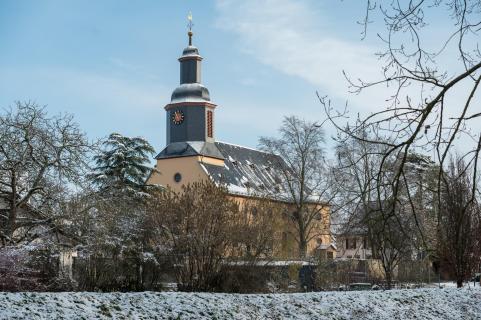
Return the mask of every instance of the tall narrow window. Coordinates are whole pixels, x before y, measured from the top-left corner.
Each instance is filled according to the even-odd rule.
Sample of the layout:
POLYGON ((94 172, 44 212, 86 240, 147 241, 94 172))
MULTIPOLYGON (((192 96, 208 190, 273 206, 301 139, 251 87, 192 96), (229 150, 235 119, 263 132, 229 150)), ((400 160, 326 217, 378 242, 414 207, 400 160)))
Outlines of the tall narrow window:
POLYGON ((212 138, 213 136, 213 112, 209 110, 207 112, 207 134, 209 138, 212 138))

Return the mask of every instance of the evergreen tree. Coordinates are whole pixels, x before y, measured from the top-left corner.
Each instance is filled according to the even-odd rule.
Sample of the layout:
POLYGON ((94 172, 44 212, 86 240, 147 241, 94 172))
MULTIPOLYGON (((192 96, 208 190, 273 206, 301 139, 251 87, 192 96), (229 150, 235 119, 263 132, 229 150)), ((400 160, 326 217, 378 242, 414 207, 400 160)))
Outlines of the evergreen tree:
POLYGON ((144 139, 140 137, 127 137, 117 133, 112 133, 102 145, 103 149, 94 158, 96 166, 92 175, 92 182, 102 190, 109 189, 113 187, 130 187, 136 189, 143 189, 146 178, 152 169, 149 164, 149 160, 155 151, 151 145, 144 139))
POLYGON ((95 165, 94 171, 90 176, 92 184, 97 190, 87 195, 83 200, 86 204, 80 204, 81 208, 86 205, 92 208, 85 213, 84 225, 78 228, 84 230, 86 239, 85 252, 93 259, 91 263, 95 264, 94 268, 107 268, 112 271, 111 275, 103 275, 99 277, 91 277, 89 272, 86 276, 86 284, 82 289, 89 289, 93 287, 118 290, 144 290, 144 271, 145 258, 148 254, 149 250, 147 235, 149 228, 145 224, 146 214, 145 205, 150 196, 151 189, 144 183, 152 169, 149 162, 154 150, 150 144, 144 139, 139 137, 126 137, 117 133, 112 133, 102 144, 99 153, 94 157, 95 165), (124 276, 124 281, 118 281, 118 275, 124 276), (95 259, 102 256, 100 260, 95 259))

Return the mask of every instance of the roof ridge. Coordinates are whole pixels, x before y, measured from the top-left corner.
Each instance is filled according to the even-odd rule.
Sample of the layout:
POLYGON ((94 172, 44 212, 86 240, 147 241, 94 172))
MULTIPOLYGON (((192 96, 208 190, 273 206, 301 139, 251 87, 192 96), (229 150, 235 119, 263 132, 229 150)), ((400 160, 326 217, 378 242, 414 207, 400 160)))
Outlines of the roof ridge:
POLYGON ((223 141, 218 141, 218 140, 214 142, 216 143, 220 143, 242 148, 267 154, 274 155, 276 154, 269 152, 257 149, 251 148, 253 147, 248 147, 240 145, 227 142, 223 141))

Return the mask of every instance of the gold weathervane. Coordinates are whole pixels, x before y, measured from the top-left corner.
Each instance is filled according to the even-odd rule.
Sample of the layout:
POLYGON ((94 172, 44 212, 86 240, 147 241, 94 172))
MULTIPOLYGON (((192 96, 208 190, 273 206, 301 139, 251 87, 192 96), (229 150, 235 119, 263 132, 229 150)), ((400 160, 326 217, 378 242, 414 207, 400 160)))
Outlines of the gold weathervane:
POLYGON ((189 42, 189 46, 193 45, 192 44, 192 34, 193 36, 192 28, 194 24, 193 25, 192 18, 192 14, 190 11, 187 17, 188 21, 189 21, 188 24, 189 32, 188 30, 189 42))

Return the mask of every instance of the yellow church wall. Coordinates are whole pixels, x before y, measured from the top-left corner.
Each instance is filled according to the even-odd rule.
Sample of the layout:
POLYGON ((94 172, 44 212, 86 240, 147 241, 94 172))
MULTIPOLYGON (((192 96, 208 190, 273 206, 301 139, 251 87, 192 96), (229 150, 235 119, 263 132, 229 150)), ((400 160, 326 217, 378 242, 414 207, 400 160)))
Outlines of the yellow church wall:
POLYGON ((224 160, 210 157, 204 156, 198 156, 198 160, 200 163, 211 164, 211 165, 224 166, 224 160))
MULTIPOLYGON (((279 205, 279 211, 275 214, 272 222, 278 231, 276 233, 274 242, 273 253, 274 258, 287 259, 295 259, 299 257, 299 250, 296 238, 297 233, 293 221, 285 214, 286 210, 294 210, 294 205, 284 202, 270 200, 279 205)), ((313 220, 313 230, 311 234, 312 238, 307 245, 307 256, 315 256, 319 254, 318 248, 320 244, 331 244, 330 221, 330 211, 328 205, 310 204, 311 210, 318 210, 320 214, 319 219, 313 220)), ((229 198, 238 203, 240 208, 244 207, 247 202, 256 201, 256 197, 252 197, 239 195, 230 195, 229 198)), ((324 251, 331 252, 335 259, 336 252, 334 248, 330 248, 324 251)))
POLYGON ((176 158, 158 159, 155 167, 158 172, 153 172, 147 181, 148 184, 158 184, 171 189, 176 192, 182 191, 182 185, 201 181, 207 179, 207 175, 200 165, 198 156, 192 156, 190 157, 182 157, 176 158), (176 173, 180 173, 182 177, 180 182, 174 181, 174 176, 176 173))

